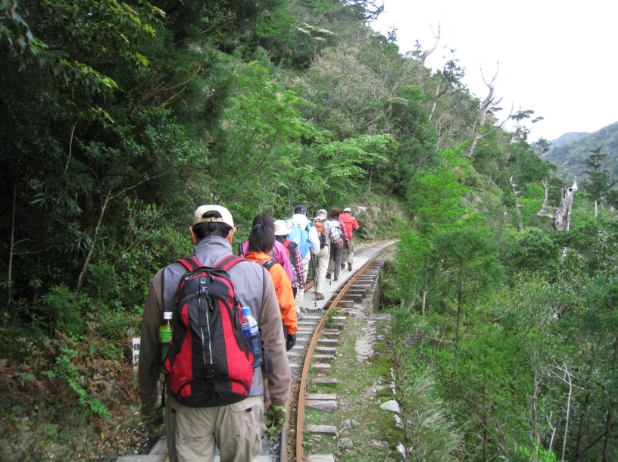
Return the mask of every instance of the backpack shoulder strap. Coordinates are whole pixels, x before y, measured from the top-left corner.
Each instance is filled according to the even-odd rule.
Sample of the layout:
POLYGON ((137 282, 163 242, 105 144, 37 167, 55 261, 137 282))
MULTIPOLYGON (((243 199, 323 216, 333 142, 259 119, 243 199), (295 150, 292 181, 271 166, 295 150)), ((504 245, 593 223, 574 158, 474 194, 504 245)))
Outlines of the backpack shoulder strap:
POLYGON ((245 258, 233 255, 228 255, 217 262, 214 267, 222 270, 227 271, 234 266, 239 263, 246 260, 245 258))
POLYGON ((289 244, 292 242, 288 239, 287 239, 283 242, 283 246, 287 249, 289 249, 289 244))
POLYGON ((276 263, 276 261, 272 259, 268 259, 270 260, 264 260, 257 262, 262 266, 267 270, 270 271, 270 270, 276 263))
POLYGON ((181 259, 176 262, 181 264, 190 272, 195 270, 203 266, 195 256, 192 256, 186 259, 181 259))

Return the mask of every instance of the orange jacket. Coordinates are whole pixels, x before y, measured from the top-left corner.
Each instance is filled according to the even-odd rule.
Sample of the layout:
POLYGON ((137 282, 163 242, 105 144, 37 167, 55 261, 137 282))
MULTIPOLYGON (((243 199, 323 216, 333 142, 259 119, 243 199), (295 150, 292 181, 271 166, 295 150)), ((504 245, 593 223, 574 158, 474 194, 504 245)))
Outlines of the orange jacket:
POLYGON ((354 231, 360 227, 355 217, 351 216, 350 212, 344 212, 339 215, 339 220, 344 223, 346 229, 348 240, 352 240, 353 238, 354 231))
MULTIPOLYGON (((277 263, 268 270, 273 282, 278 301, 283 322, 288 334, 294 334, 298 331, 297 322, 297 316, 294 297, 291 284, 289 278, 281 265, 277 263)), ((268 254, 251 251, 246 254, 246 258, 251 261, 261 264, 272 259, 268 254)))

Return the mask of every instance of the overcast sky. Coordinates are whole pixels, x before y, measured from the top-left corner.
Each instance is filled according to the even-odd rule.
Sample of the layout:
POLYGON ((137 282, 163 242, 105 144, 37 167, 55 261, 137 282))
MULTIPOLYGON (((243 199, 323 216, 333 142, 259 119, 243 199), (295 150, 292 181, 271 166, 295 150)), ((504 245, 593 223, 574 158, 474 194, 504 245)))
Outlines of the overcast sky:
POLYGON ((504 97, 501 105, 507 112, 513 102, 515 109, 531 109, 545 120, 536 123, 530 137, 533 141, 541 137, 552 140, 567 132, 593 132, 618 120, 617 52, 618 38, 618 4, 608 0, 591 0, 571 3, 557 0, 520 0, 516 1, 494 0, 384 0, 385 11, 377 21, 372 24, 373 28, 385 34, 394 25, 397 29, 397 42, 402 53, 413 50, 417 38, 424 49, 434 45, 431 27, 437 32, 437 24, 441 24, 442 38, 437 49, 426 61, 426 65, 433 68, 441 68, 451 48, 455 48, 461 65, 466 68, 465 83, 475 95, 483 99, 487 94, 479 69, 481 65, 486 79, 490 79, 495 72, 498 60, 500 69, 495 85, 496 95, 504 97))

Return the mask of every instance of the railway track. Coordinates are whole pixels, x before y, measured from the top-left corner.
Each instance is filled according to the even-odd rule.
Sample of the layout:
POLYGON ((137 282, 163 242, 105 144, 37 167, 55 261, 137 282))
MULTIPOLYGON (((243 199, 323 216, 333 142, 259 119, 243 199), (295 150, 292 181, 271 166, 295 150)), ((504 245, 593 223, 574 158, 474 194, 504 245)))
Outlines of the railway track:
MULTIPOLYGON (((336 406, 336 395, 324 394, 319 395, 306 393, 310 370, 313 369, 327 373, 330 369, 330 362, 335 358, 337 341, 340 331, 345 325, 345 316, 332 317, 331 313, 336 308, 344 311, 353 307, 354 303, 359 303, 373 287, 383 264, 378 258, 383 250, 395 244, 398 240, 378 241, 364 248, 356 256, 352 272, 341 272, 338 284, 326 286, 325 301, 315 301, 311 292, 306 287, 304 306, 308 313, 303 320, 299 322, 298 347, 288 353, 295 383, 292 388, 287 408, 288 417, 292 415, 291 410, 296 409, 296 422, 288 421, 282 435, 279 456, 281 462, 286 462, 295 455, 295 461, 312 460, 323 462, 335 459, 332 455, 309 456, 305 459, 303 440, 305 431, 323 433, 336 432, 336 428, 327 428, 323 426, 305 426, 305 407, 311 407, 317 409, 333 410, 336 406), (328 318, 333 322, 329 329, 324 327, 328 318)), ((325 385, 337 383, 332 378, 314 379, 325 385)))
MULTIPOLYGON (((287 421, 280 440, 265 443, 259 458, 260 462, 288 461, 295 453, 295 460, 299 462, 305 460, 319 462, 335 461, 331 455, 313 456, 304 459, 303 443, 305 408, 309 406, 332 406, 332 396, 307 395, 305 391, 307 386, 310 368, 315 367, 326 371, 330 368, 329 361, 335 357, 337 338, 345 323, 345 317, 332 317, 331 313, 336 308, 344 310, 350 309, 371 290, 383 264, 377 260, 382 251, 395 244, 398 240, 377 241, 362 248, 355 256, 352 272, 343 269, 337 282, 327 281, 324 293, 324 300, 315 300, 315 292, 308 290, 314 286, 311 280, 305 287, 304 310, 307 314, 303 320, 298 322, 297 344, 288 354, 293 379, 292 390, 287 406, 287 415, 291 416, 291 409, 295 408, 297 417, 294 422, 287 421), (324 329, 329 316, 334 323, 331 329, 324 329), (316 364, 312 363, 313 359, 324 361, 316 364), (296 451, 290 453, 290 447, 296 451)), ((119 457, 117 462, 164 462, 168 461, 165 437, 162 437, 148 455, 119 457)), ((218 454, 214 462, 220 461, 218 454)), ((329 379, 323 379, 328 383, 329 379)))

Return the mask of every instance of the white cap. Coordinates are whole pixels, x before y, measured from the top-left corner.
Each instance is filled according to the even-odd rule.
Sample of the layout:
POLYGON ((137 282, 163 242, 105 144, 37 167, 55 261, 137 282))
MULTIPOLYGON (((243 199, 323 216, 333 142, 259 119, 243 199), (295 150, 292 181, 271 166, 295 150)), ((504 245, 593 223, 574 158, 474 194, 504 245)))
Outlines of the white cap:
POLYGON ((224 207, 216 205, 202 205, 195 211, 194 216, 193 225, 203 222, 218 222, 226 224, 233 228, 234 224, 232 216, 228 210, 224 207), (210 211, 217 212, 221 217, 214 216, 206 218, 203 217, 206 212, 212 212, 210 211))
POLYGON ((344 212, 351 212, 351 209, 348 207, 347 206, 344 210, 344 212))
POLYGON ((274 222, 274 233, 276 236, 287 235, 291 232, 290 228, 289 228, 284 220, 277 220, 275 221, 274 222))

